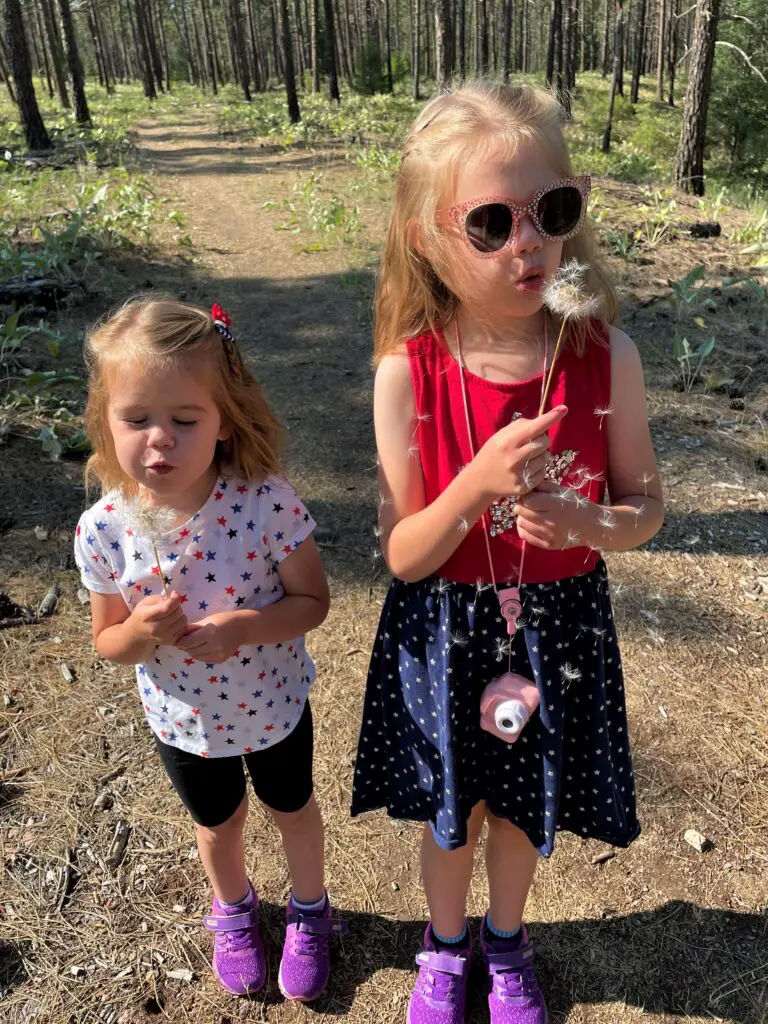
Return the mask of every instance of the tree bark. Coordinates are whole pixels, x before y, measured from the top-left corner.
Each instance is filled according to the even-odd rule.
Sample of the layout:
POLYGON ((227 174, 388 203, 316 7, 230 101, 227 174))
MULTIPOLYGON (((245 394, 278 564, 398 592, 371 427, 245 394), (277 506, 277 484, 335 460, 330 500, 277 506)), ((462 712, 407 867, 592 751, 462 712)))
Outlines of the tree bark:
POLYGON ((659 13, 658 47, 657 56, 657 100, 663 103, 664 64, 665 60, 666 13, 667 11, 667 0, 660 0, 659 13))
POLYGON ((296 87, 288 10, 286 0, 275 0, 277 7, 277 13, 280 26, 280 32, 282 43, 282 54, 286 93, 289 115, 291 123, 298 123, 301 119, 296 87))
POLYGON ((670 17, 670 25, 667 74, 668 78, 668 106, 675 107, 675 87, 679 32, 679 6, 680 0, 671 0, 670 17))
POLYGON ((248 64, 246 59, 245 44, 245 35, 243 30, 242 11, 239 0, 230 0, 230 17, 232 29, 232 38, 233 50, 237 57, 237 61, 241 87, 243 91, 244 99, 248 102, 252 101, 249 82, 248 64))
POLYGON ((510 59, 512 28, 513 10, 513 0, 503 0, 502 14, 503 18, 502 57, 502 80, 504 84, 508 84, 510 75, 510 59))
POLYGON ((612 121, 619 78, 623 47, 623 0, 615 0, 615 37, 613 73, 611 82, 608 115, 601 148, 603 153, 609 153, 611 144, 612 121))
POLYGON ((33 4, 33 12, 40 43, 40 47, 47 86, 49 98, 53 99, 54 94, 52 77, 51 72, 51 63, 49 59, 48 49, 46 37, 43 27, 39 8, 33 4))
POLYGON ((411 60, 412 82, 412 97, 414 101, 419 101, 420 97, 420 0, 411 0, 411 60))
POLYGON ((41 116, 35 95, 28 49, 23 24, 20 0, 5 0, 4 7, 8 49, 10 53, 11 70, 15 84, 22 127, 24 131, 26 144, 29 150, 47 150, 53 148, 41 116))
POLYGON ((11 77, 10 64, 2 32, 0 32, 0 78, 4 83, 8 92, 11 102, 16 106, 17 100, 13 87, 11 77))
POLYGON ((645 24, 646 16, 647 0, 637 0, 639 7, 636 20, 635 31, 635 51, 633 57, 633 67, 630 100, 632 104, 638 103, 640 81, 643 67, 644 57, 645 24))
POLYGON ((310 51, 312 78, 312 90, 315 94, 320 92, 320 73, 318 43, 318 32, 319 0, 311 0, 310 7, 310 51))
POLYGON ((705 191, 704 157, 707 119, 716 39, 720 10, 720 0, 698 0, 694 28, 687 89, 685 99, 682 129, 676 158, 675 175, 677 185, 682 191, 701 196, 705 191))
POLYGON ((604 79, 607 74, 609 59, 610 26, 611 0, 605 0, 605 16, 601 63, 601 74, 604 79))
POLYGON ((436 62, 436 82, 438 91, 444 91, 447 87, 451 78, 453 63, 452 30, 449 0, 435 0, 435 40, 436 62))
POLYGON ((88 125, 91 121, 85 90, 83 70, 76 38, 74 28, 69 0, 59 0, 61 20, 66 47, 67 59, 75 106, 75 113, 77 124, 88 125))
POLYGON ((336 38, 335 21, 332 0, 324 0, 324 9, 327 47, 328 51, 327 57, 329 80, 329 99, 338 104, 340 100, 336 53, 336 38))

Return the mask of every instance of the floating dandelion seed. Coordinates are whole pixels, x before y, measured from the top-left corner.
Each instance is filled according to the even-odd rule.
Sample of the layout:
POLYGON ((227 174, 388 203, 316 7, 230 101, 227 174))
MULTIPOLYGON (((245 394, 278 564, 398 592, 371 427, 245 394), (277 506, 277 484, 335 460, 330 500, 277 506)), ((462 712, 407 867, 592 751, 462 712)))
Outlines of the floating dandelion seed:
POLYGON ((432 418, 432 413, 422 413, 417 415, 417 422, 429 422, 432 418))
POLYGON ((602 627, 593 627, 592 631, 595 636, 599 638, 603 638, 607 635, 607 630, 602 627))
POLYGON ((634 512, 636 523, 635 522, 636 528, 639 524, 639 520, 646 511, 646 505, 642 504, 633 510, 634 512))
POLYGON ((510 655, 511 651, 511 641, 498 638, 496 641, 496 660, 500 662, 506 656, 510 655))
POLYGON ((527 466, 523 469, 523 482, 525 487, 529 490, 533 488, 533 478, 527 466))
POLYGON ((594 415, 600 419, 600 429, 602 429, 603 423, 604 418, 613 414, 615 410, 614 409, 613 405, 609 405, 604 408, 596 407, 594 410, 594 415))
POLYGON ((617 526, 615 515, 612 510, 606 508, 602 510, 597 522, 605 529, 613 529, 617 526))
POLYGON ((449 592, 451 587, 450 582, 446 580, 441 578, 437 582, 435 586, 437 593, 442 596, 449 592))
POLYGON ((459 533, 463 534, 469 532, 469 524, 466 518, 459 516, 457 521, 458 523, 458 529, 459 533))
POLYGON ((393 500, 390 498, 386 498, 381 491, 379 494, 379 508, 383 508, 386 506, 393 504, 393 500))
POLYGON ((382 557, 382 551, 377 547, 372 548, 372 556, 374 563, 382 557))
POLYGON ((655 478, 656 474, 649 474, 644 472, 639 479, 644 487, 644 493, 647 498, 648 495, 648 486, 655 478))
POLYGON ((665 604, 665 598, 661 590, 657 589, 651 596, 653 600, 660 604, 665 604))
POLYGON ((408 456, 411 458, 415 457, 419 455, 420 449, 418 444, 411 444, 408 450, 408 456))
POLYGON ((582 674, 580 670, 566 662, 560 666, 560 673, 563 679, 563 681, 568 683, 580 680, 582 676, 582 674))
POLYGON ((379 525, 374 525, 373 530, 374 535, 377 539, 381 537, 383 533, 383 528, 379 525))
POLYGON ((577 507, 578 508, 582 508, 589 504, 589 500, 585 496, 578 492, 574 492, 574 501, 577 507))
POLYGON ((588 552, 584 562, 585 565, 588 561, 593 553, 602 554, 602 549, 598 547, 595 547, 590 544, 588 546, 588 552))
POLYGON ((662 634, 657 630, 649 628, 647 632, 651 640, 656 646, 660 646, 665 645, 666 641, 662 634))
POLYGON ((623 594, 627 588, 625 584, 618 582, 614 584, 613 583, 612 588, 613 596, 617 598, 623 594))
POLYGON ((567 537, 566 547, 577 546, 579 543, 581 536, 578 532, 569 531, 567 537))
POLYGON ((166 506, 149 506, 138 497, 123 507, 123 517, 127 526, 137 534, 147 539, 151 544, 164 595, 169 596, 168 590, 163 572, 157 547, 163 536, 171 532, 176 524, 177 515, 174 510, 166 506))
POLYGON ((469 638, 459 631, 449 634, 449 641, 451 646, 466 647, 469 641, 469 638))

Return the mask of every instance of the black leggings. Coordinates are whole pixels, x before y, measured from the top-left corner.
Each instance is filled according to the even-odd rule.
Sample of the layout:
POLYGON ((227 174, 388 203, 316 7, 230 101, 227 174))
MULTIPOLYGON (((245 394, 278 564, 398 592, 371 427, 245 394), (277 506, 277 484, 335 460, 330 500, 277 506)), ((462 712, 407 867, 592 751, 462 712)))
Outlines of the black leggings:
POLYGON ((285 739, 265 749, 238 756, 207 758, 180 750, 154 737, 162 762, 174 788, 195 822, 203 827, 214 827, 227 821, 239 807, 246 790, 243 762, 249 773, 256 796, 268 807, 276 811, 286 813, 298 811, 306 805, 313 792, 312 762, 313 754, 313 730, 311 709, 308 701, 297 725, 285 739))

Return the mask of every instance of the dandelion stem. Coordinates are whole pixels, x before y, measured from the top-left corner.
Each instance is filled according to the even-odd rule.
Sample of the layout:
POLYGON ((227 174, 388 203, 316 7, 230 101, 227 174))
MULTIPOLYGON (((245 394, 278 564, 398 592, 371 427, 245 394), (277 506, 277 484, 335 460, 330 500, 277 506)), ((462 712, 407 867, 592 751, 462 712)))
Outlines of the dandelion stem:
POLYGON ((539 416, 543 415, 549 393, 557 359, 561 349, 565 333, 566 326, 568 322, 567 319, 563 319, 560 330, 546 382, 542 396, 539 411, 539 416))
POLYGON ((158 570, 163 592, 165 597, 170 597, 169 592, 165 580, 156 543, 153 539, 151 542, 155 560, 158 570))

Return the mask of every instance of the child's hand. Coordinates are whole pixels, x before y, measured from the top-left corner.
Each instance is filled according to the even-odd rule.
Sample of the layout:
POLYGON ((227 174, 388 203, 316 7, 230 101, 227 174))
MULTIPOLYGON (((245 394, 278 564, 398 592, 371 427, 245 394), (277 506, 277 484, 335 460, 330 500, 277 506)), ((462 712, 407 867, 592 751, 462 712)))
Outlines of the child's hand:
POLYGON ((503 496, 519 496, 531 492, 543 481, 547 466, 549 443, 547 432, 566 416, 568 409, 564 406, 560 406, 534 419, 520 418, 497 432, 484 445, 471 464, 474 471, 478 474, 483 494, 490 500, 503 496))
POLYGON ((524 496, 515 504, 514 512, 517 516, 517 530, 520 538, 537 547, 552 550, 560 550, 572 547, 590 546, 597 522, 598 506, 577 492, 566 490, 547 480, 542 480, 537 490, 524 496))
POLYGON ((188 622, 181 605, 178 594, 174 591, 168 596, 162 595, 152 595, 141 600, 133 609, 130 616, 131 627, 136 636, 159 645, 175 645, 177 641, 188 630, 188 622))
POLYGON ((185 634, 175 643, 178 648, 187 652, 198 661, 215 664, 227 661, 241 645, 242 641, 235 616, 228 613, 217 613, 189 625, 185 634))

